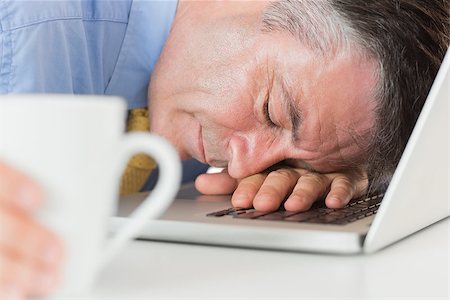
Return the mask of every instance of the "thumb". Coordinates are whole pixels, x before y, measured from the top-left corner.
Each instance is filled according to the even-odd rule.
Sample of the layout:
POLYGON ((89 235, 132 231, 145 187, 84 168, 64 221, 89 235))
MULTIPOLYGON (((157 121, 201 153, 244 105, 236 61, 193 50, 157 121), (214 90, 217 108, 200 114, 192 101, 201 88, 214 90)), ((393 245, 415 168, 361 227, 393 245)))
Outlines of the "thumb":
POLYGON ((208 174, 203 174, 197 177, 195 184, 196 189, 200 192, 204 194, 211 195, 215 195, 232 194, 235 190, 238 183, 237 179, 232 178, 225 170, 220 173, 208 174))

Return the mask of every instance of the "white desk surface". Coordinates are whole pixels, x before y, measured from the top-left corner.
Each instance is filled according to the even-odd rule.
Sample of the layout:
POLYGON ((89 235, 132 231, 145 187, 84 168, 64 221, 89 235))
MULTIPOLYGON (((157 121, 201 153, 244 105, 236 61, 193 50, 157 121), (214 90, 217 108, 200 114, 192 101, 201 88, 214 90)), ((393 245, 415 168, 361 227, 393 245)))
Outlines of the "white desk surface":
POLYGON ((449 299, 450 265, 450 218, 442 221, 379 252, 372 255, 343 256, 280 252, 143 241, 135 241, 122 252, 105 270, 90 294, 76 299, 102 300, 111 299, 400 299, 449 299))

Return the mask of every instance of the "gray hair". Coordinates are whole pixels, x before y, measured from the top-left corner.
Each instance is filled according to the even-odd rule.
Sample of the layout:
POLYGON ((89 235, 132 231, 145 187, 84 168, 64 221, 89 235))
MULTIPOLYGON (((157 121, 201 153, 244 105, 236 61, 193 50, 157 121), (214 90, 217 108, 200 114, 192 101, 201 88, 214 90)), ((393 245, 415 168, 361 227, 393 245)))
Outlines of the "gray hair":
POLYGON ((383 188, 389 181, 399 161, 450 42, 450 1, 445 0, 282 0, 270 4, 263 17, 263 31, 286 30, 308 45, 312 49, 325 56, 334 54, 350 47, 362 54, 376 59, 378 66, 376 78, 378 79, 375 95, 377 105, 375 112, 376 118, 374 128, 368 133, 364 133, 370 142, 361 145, 365 158, 360 161, 354 161, 353 165, 365 166, 373 189, 383 188))

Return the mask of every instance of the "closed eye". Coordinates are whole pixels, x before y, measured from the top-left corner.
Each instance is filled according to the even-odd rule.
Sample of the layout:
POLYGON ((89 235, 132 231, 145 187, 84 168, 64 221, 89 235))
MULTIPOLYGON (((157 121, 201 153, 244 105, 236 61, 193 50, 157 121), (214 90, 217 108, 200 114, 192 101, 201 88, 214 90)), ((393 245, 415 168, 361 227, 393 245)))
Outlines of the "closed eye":
POLYGON ((264 103, 264 115, 267 122, 270 127, 277 127, 277 124, 274 123, 270 115, 269 104, 270 95, 268 92, 264 103))

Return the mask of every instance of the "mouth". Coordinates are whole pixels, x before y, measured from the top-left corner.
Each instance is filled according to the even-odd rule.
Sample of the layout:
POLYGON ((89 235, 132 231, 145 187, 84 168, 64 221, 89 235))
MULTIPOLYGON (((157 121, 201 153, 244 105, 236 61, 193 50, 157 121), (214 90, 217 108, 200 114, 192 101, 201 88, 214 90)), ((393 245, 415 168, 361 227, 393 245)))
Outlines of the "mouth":
POLYGON ((223 168, 228 166, 228 161, 215 159, 211 157, 207 157, 207 155, 204 144, 203 128, 200 124, 199 126, 197 139, 197 143, 194 157, 195 159, 201 162, 209 165, 215 167, 223 168))
POLYGON ((200 124, 199 127, 197 141, 197 155, 198 157, 196 159, 203 163, 206 163, 206 158, 204 146, 203 141, 202 127, 200 124))

